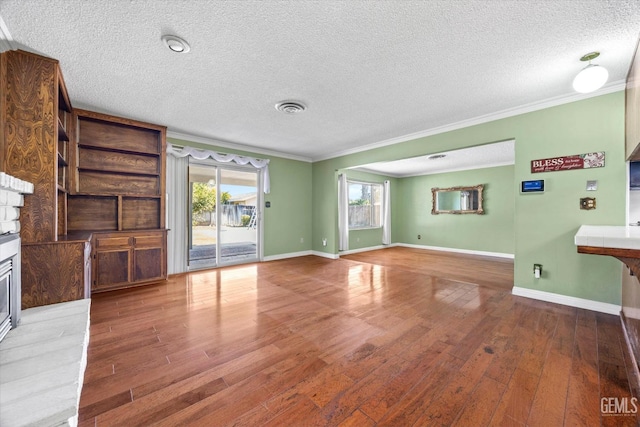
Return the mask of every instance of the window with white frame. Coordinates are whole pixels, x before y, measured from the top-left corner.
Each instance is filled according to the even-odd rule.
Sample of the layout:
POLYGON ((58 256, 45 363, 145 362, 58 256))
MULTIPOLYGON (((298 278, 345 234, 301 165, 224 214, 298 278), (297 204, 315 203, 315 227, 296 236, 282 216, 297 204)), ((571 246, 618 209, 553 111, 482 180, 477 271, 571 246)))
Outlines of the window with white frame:
POLYGON ((381 184, 352 181, 348 181, 348 188, 349 202, 348 211, 349 229, 378 228, 382 227, 382 205, 383 185, 381 184))

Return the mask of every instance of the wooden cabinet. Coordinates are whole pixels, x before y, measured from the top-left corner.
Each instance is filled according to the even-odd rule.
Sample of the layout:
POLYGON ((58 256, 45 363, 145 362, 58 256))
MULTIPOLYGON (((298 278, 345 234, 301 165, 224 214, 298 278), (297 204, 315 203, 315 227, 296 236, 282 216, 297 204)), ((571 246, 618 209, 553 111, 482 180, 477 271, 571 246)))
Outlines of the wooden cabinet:
POLYGON ((0 114, 0 169, 9 174, 34 184, 34 193, 25 198, 25 204, 20 216, 22 243, 35 243, 56 241, 59 234, 64 234, 64 230, 59 231, 60 225, 59 217, 64 217, 64 206, 59 206, 59 187, 64 188, 66 169, 64 155, 58 154, 66 149, 68 136, 60 126, 59 113, 71 109, 58 61, 23 51, 9 51, 0 54, 0 83, 1 87, 0 114))
POLYGON ((166 264, 165 197, 166 127, 82 110, 74 110, 74 121, 76 128, 76 138, 71 147, 75 154, 71 162, 72 172, 68 200, 68 228, 71 232, 89 230, 96 232, 92 240, 94 253, 93 280, 93 291, 103 291, 166 279, 166 264))
POLYGON ((9 51, 0 54, 0 170, 34 184, 34 194, 26 196, 20 218, 22 243, 22 308, 26 308, 89 297, 92 287, 100 291, 166 279, 165 179, 166 127, 72 108, 58 61, 23 51, 9 51), (91 249, 90 240, 98 246, 91 249))
POLYGON ((149 231, 142 232, 95 233, 93 238, 94 264, 93 291, 97 292, 131 286, 152 281, 157 281, 166 278, 167 267, 166 262, 166 230, 149 231))
POLYGON ((90 250, 88 241, 70 241, 64 238, 67 231, 67 198, 69 177, 68 168, 70 151, 69 142, 72 132, 72 108, 58 61, 23 51, 8 51, 0 54, 0 160, 0 170, 34 184, 34 193, 25 197, 20 216, 22 247, 21 262, 22 280, 22 309, 37 306, 86 298, 90 296, 90 276, 84 268, 90 261, 90 250))
POLYGON ((74 149, 75 155, 72 165, 74 170, 68 204, 68 231, 90 230, 117 231, 164 229, 166 127, 82 110, 74 110, 77 133, 74 149))
POLYGON ((91 296, 91 247, 88 240, 80 240, 76 241, 60 241, 45 243, 22 243, 22 307, 26 308, 87 298, 91 296))

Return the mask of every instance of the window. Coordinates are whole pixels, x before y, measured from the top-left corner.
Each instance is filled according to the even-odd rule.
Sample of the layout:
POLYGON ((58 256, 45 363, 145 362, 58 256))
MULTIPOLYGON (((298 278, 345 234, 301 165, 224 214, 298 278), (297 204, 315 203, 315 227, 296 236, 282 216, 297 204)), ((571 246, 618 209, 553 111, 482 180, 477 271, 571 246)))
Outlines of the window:
POLYGON ((349 181, 348 185, 349 193, 349 209, 348 213, 349 225, 349 229, 378 228, 382 226, 382 198, 383 188, 382 184, 355 182, 349 181))

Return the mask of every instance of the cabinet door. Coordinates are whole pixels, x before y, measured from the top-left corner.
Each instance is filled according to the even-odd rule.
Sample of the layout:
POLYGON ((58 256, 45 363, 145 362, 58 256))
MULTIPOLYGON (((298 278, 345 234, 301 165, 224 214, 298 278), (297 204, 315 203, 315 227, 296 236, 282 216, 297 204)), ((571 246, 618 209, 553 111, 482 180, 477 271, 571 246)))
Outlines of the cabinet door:
POLYGON ((97 250, 95 260, 95 275, 94 290, 119 284, 124 284, 130 281, 130 261, 131 251, 128 247, 110 250, 97 250))
POLYGON ((134 249, 134 281, 143 281, 163 278, 162 265, 162 261, 163 251, 161 247, 157 248, 150 248, 134 249))
POLYGON ((156 279, 165 279, 164 264, 165 250, 164 237, 164 233, 154 233, 147 235, 134 236, 134 276, 133 281, 146 281, 156 279))

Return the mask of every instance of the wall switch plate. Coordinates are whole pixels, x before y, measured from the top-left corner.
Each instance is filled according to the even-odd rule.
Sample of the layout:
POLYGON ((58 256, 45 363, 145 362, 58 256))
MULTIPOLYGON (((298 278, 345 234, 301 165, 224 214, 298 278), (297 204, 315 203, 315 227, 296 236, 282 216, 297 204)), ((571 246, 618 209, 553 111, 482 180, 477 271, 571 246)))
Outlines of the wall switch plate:
POLYGON ((586 198, 581 198, 580 201, 580 209, 585 210, 589 210, 596 209, 596 200, 597 199, 588 197, 586 198))
POLYGON ((586 184, 586 190, 589 191, 596 191, 597 189, 597 180, 588 180, 586 184))

